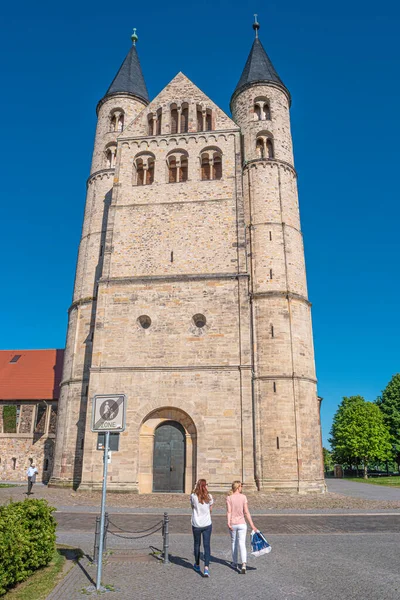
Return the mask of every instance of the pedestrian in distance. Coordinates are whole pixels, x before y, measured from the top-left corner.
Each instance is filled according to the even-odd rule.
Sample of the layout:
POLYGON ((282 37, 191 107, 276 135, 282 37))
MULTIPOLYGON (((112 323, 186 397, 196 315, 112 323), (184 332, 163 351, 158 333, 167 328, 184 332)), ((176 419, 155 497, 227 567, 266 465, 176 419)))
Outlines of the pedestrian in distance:
POLYGON ((210 542, 212 530, 211 512, 214 500, 208 490, 206 479, 199 479, 190 497, 192 510, 192 516, 191 520, 194 544, 194 552, 195 562, 193 567, 196 572, 201 573, 200 564, 200 555, 201 537, 203 541, 204 559, 204 576, 209 578, 210 546, 210 542))
POLYGON ((247 552, 246 547, 247 521, 254 532, 258 531, 253 522, 249 511, 247 498, 242 492, 242 485, 241 481, 237 480, 232 483, 232 488, 226 500, 227 508, 227 523, 231 534, 232 554, 232 566, 236 571, 238 568, 238 554, 240 549, 241 560, 242 562, 240 572, 246 575, 247 552))
POLYGON ((38 473, 38 471, 34 464, 32 463, 28 469, 27 471, 28 483, 28 488, 27 495, 31 495, 32 493, 32 489, 33 485, 36 481, 36 476, 38 473))

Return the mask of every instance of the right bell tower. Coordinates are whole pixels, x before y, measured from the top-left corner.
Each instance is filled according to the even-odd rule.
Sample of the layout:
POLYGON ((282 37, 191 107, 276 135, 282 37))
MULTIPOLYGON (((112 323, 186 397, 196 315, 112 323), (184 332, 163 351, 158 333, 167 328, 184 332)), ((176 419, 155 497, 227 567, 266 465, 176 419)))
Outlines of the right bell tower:
POLYGON ((243 184, 248 264, 252 313, 253 391, 256 481, 260 489, 268 489, 307 492, 325 492, 319 408, 320 402, 317 394, 310 304, 308 300, 303 243, 300 222, 297 187, 297 177, 294 165, 289 111, 291 102, 290 93, 277 74, 258 37, 259 24, 256 19, 254 25, 255 39, 242 74, 231 99, 231 108, 234 121, 240 126, 242 134, 243 184))

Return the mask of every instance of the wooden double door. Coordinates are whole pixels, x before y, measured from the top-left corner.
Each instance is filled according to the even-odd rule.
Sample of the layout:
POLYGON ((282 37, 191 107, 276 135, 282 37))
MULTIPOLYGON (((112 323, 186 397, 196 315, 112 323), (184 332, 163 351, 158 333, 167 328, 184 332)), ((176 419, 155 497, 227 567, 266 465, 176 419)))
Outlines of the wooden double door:
POLYGON ((186 454, 185 439, 185 430, 178 422, 172 421, 166 421, 157 427, 155 432, 153 462, 153 492, 176 492, 184 493, 184 487, 186 454))

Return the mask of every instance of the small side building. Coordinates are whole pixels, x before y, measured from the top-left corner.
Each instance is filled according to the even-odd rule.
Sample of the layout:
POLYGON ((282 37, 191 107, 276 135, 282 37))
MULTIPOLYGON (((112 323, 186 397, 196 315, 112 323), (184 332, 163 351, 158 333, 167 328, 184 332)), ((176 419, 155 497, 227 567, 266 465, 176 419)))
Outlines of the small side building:
POLYGON ((57 420, 57 412, 64 351, 60 349, 50 349, 46 350, 14 350, 0 351, 0 481, 25 481, 26 471, 32 461, 37 466, 39 473, 38 480, 47 483, 52 474, 57 420))

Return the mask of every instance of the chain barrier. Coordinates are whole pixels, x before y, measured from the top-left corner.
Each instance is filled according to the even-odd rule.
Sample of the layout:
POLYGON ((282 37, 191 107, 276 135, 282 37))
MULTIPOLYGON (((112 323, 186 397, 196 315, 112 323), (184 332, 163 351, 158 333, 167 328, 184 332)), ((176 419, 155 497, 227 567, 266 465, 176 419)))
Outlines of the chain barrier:
MULTIPOLYGON (((135 535, 138 534, 143 534, 158 527, 158 528, 162 530, 164 521, 162 520, 147 529, 140 531, 129 531, 125 528, 120 527, 110 520, 109 521, 109 525, 111 525, 118 529, 120 531, 124 531, 122 532, 135 535)), ((113 534, 115 532, 109 531, 109 533, 113 534)))
MULTIPOLYGON (((109 519, 108 513, 106 513, 103 544, 105 550, 106 548, 106 542, 108 533, 118 538, 129 540, 139 540, 150 536, 160 531, 162 532, 163 542, 163 560, 164 564, 169 564, 169 558, 168 553, 169 545, 169 520, 168 513, 164 513, 164 518, 147 529, 139 531, 130 531, 120 527, 109 519), (109 529, 110 524, 119 531, 130 535, 125 535, 109 529)), ((101 517, 96 517, 95 545, 94 548, 94 560, 97 561, 100 536, 99 523, 101 517)))

